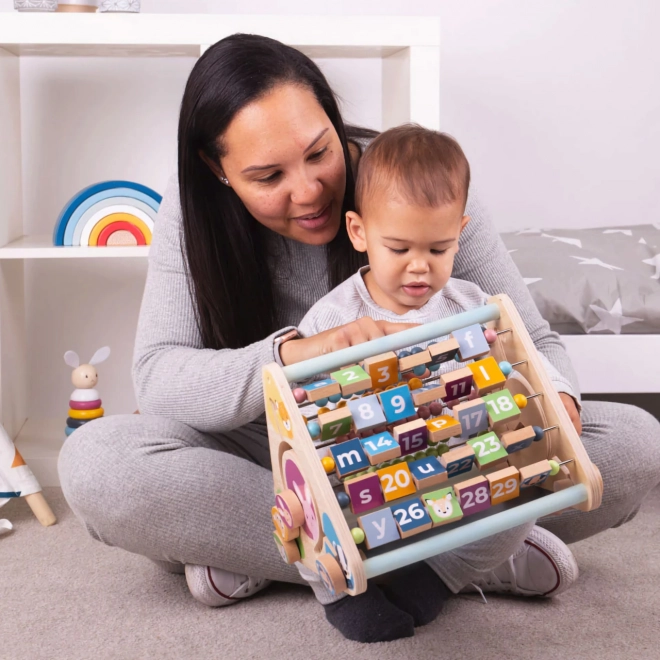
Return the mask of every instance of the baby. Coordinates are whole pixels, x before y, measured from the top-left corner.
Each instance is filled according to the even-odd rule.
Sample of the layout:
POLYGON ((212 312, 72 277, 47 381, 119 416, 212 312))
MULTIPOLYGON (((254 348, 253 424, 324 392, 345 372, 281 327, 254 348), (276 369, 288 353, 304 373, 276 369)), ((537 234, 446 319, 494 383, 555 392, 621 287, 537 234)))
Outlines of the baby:
MULTIPOLYGON (((355 210, 346 213, 347 231, 355 249, 367 253, 369 263, 315 304, 299 324, 298 331, 304 338, 367 316, 377 320, 423 324, 466 311, 486 303, 489 296, 473 283, 452 278, 454 259, 459 249, 459 238, 470 220, 465 213, 470 177, 469 163, 458 143, 450 136, 415 125, 406 125, 383 132, 371 143, 360 160, 355 197, 355 210)), ((394 576, 387 585, 377 587, 371 584, 364 594, 325 605, 326 617, 345 634, 349 616, 352 629, 374 625, 373 619, 387 620, 389 625, 395 625, 383 597, 398 609, 411 615, 416 626, 426 624, 437 615, 450 592, 428 563, 412 566, 405 575, 394 576)), ((541 356, 552 380, 559 390, 570 391, 570 384, 541 356)), ((445 367, 454 370, 459 366, 454 363, 445 367)))

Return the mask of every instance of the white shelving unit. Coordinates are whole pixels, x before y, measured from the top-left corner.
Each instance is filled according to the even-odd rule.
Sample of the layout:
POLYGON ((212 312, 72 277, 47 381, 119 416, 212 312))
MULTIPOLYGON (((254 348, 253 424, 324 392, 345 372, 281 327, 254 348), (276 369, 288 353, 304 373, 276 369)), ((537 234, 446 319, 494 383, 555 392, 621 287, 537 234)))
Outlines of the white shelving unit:
POLYGON ((409 120, 437 129, 440 123, 440 34, 439 19, 403 17, 312 17, 137 14, 32 14, 6 13, 0 15, 0 420, 44 486, 58 485, 56 461, 63 438, 64 419, 28 418, 27 346, 25 284, 25 265, 28 260, 47 260, 146 257, 148 247, 110 248, 77 248, 53 247, 50 236, 25 235, 23 209, 20 59, 26 56, 53 57, 198 57, 210 44, 238 32, 266 35, 293 46, 314 58, 380 58, 382 62, 382 126, 386 128, 409 120))

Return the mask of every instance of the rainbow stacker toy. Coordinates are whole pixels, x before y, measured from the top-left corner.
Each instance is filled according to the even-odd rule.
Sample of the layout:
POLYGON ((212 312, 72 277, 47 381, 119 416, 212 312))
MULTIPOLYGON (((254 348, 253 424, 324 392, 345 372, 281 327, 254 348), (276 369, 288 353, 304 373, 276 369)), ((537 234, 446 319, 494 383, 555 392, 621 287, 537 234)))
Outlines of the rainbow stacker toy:
POLYGON ((368 579, 567 508, 591 511, 601 504, 602 480, 598 470, 591 462, 513 304, 506 295, 496 295, 483 307, 283 368, 274 363, 263 368, 263 380, 276 499, 272 511, 275 541, 286 563, 300 562, 318 573, 331 592, 355 595, 366 591, 368 579), (321 373, 325 378, 292 390, 290 383, 305 382, 321 373), (317 412, 304 418, 299 408, 317 404, 317 412), (425 349, 414 345, 434 341, 425 349), (452 372, 447 367, 461 361, 452 372), (410 351, 393 352, 413 345, 410 351))

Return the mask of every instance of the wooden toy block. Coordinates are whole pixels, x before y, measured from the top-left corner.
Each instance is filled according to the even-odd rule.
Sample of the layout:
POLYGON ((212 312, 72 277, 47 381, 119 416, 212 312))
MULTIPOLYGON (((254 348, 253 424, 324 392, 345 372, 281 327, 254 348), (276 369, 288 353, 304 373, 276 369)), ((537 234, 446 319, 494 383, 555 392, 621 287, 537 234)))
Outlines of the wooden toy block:
POLYGON ((467 441, 467 444, 473 448, 477 465, 480 469, 497 463, 506 458, 508 454, 495 433, 491 431, 467 441))
POLYGON ((551 468, 549 461, 545 459, 536 463, 520 468, 520 489, 521 489, 533 486, 538 486, 544 483, 548 476, 550 476, 551 468))
POLYGON ((330 447, 331 454, 335 461, 336 471, 338 478, 343 478, 349 475, 362 470, 368 468, 370 464, 363 450, 359 439, 353 439, 334 446, 330 447))
POLYGON ((363 363, 364 368, 371 378, 373 388, 384 388, 390 385, 396 384, 399 380, 398 365, 398 356, 392 351, 383 354, 371 357, 365 359, 363 363))
POLYGON ((459 346, 458 353, 460 361, 464 362, 471 359, 477 359, 490 353, 490 347, 479 324, 475 324, 452 332, 452 337, 457 340, 459 346))
POLYGON ((431 356, 429 350, 426 350, 398 359, 398 366, 399 372, 409 371, 418 366, 425 365, 431 362, 431 356))
POLYGON ((429 430, 429 443, 434 444, 455 436, 460 436, 462 431, 461 425, 456 419, 451 416, 445 415, 431 418, 425 421, 429 430))
POLYGON ((428 348, 431 358, 431 365, 438 365, 454 359, 458 353, 459 347, 458 341, 454 338, 450 338, 443 341, 429 346, 428 348))
POLYGON ((467 445, 455 448, 443 454, 440 458, 440 463, 447 470, 447 474, 449 478, 471 471, 475 458, 475 451, 471 446, 467 445))
POLYGON ((412 391, 412 398, 415 406, 420 406, 446 397, 446 388, 440 384, 435 384, 431 385, 426 385, 416 390, 412 391))
POLYGON ((386 423, 386 419, 378 397, 375 395, 369 395, 357 399, 348 401, 347 406, 350 411, 353 418, 355 428, 358 432, 367 431, 375 427, 386 423))
POLYGON ((412 399, 411 392, 407 385, 403 385, 377 394, 388 423, 392 424, 398 421, 412 416, 416 414, 415 406, 412 399))
POLYGON ((371 465, 375 465, 401 456, 401 448, 399 444, 389 432, 384 432, 360 440, 363 449, 371 465))
POLYGON ((357 519, 358 524, 365 534, 365 543, 367 548, 371 549, 400 539, 398 528, 392 512, 390 508, 387 508, 362 516, 357 519))
POLYGON ((325 379, 301 386, 307 393, 308 401, 313 402, 337 394, 341 394, 341 389, 339 383, 332 379, 325 379))
POLYGON ((402 462, 376 471, 380 481, 385 501, 387 502, 416 493, 415 486, 407 462, 402 462))
POLYGON ((441 382, 447 391, 446 398, 451 400, 470 395, 473 380, 473 375, 471 370, 467 366, 447 373, 441 376, 441 382))
POLYGON ((479 395, 484 395, 494 390, 502 388, 506 382, 506 377, 503 373, 494 357, 490 356, 467 365, 472 372, 474 377, 474 385, 479 395))
POLYGON ((329 412, 318 415, 318 420, 321 430, 321 441, 330 440, 339 436, 349 433, 351 430, 353 420, 350 408, 346 407, 342 407, 333 410, 329 412))
POLYGON ((381 489, 380 480, 377 474, 373 473, 347 480, 344 485, 345 489, 351 500, 350 507, 352 512, 356 514, 360 514, 385 504, 381 489))
POLYGON ((489 481, 483 476, 479 476, 474 478, 454 485, 453 487, 464 515, 466 516, 481 512, 491 507, 489 481))
POLYGON ((391 507, 392 512, 397 524, 401 538, 406 538, 430 529, 433 525, 430 515, 419 498, 414 498, 397 504, 391 507))
POLYGON ((276 495, 275 501, 275 505, 279 512, 281 519, 288 528, 293 529, 300 527, 305 521, 305 516, 302 504, 294 491, 290 489, 285 489, 276 495))
POLYGON ((341 393, 345 395, 352 394, 372 388, 372 382, 370 377, 364 369, 358 365, 353 365, 332 373, 330 377, 338 382, 341 388, 341 393))
POLYGON ((485 402, 487 407, 490 425, 495 430, 499 430, 503 427, 520 418, 521 412, 508 389, 503 390, 489 394, 483 397, 483 401, 485 402))
POLYGON ((517 468, 512 466, 486 475, 486 478, 490 484, 491 504, 493 506, 517 497, 519 496, 520 480, 520 474, 517 468))
POLYGON ((275 505, 271 510, 272 521, 275 528, 275 530, 283 541, 294 541, 300 534, 300 527, 292 528, 288 527, 283 521, 279 510, 275 505))
POLYGON ((429 456, 407 463, 413 478, 417 490, 422 490, 432 486, 441 484, 447 480, 447 473, 446 468, 442 466, 438 458, 434 456, 429 456))
POLYGON ((527 426, 516 430, 503 433, 500 439, 502 444, 508 453, 511 454, 526 448, 530 446, 534 440, 535 436, 535 432, 531 426, 527 426))
POLYGON ((462 510, 452 487, 448 487, 425 494, 422 499, 433 522, 433 527, 441 526, 453 522, 460 520, 463 516, 462 510))
POLYGON ((331 594, 334 595, 341 593, 346 590, 347 586, 345 576, 340 564, 332 555, 326 552, 319 556, 316 562, 317 572, 323 583, 331 594))
POLYGON ((292 564, 301 559, 299 547, 295 540, 288 541, 281 538, 277 531, 273 532, 273 537, 283 560, 288 564, 292 564))
POLYGON ((489 420, 485 402, 481 398, 470 401, 466 401, 458 404, 452 409, 453 416, 460 422, 462 431, 460 436, 465 439, 488 430, 489 420))
POLYGON ((426 420, 420 419, 395 426, 392 434, 400 446, 402 456, 414 453, 425 449, 428 445, 428 439, 429 433, 426 420))
POLYGON ((98 408, 85 410, 78 410, 70 408, 69 407, 68 416, 74 419, 81 420, 90 420, 99 418, 104 416, 104 409, 102 407, 98 408))

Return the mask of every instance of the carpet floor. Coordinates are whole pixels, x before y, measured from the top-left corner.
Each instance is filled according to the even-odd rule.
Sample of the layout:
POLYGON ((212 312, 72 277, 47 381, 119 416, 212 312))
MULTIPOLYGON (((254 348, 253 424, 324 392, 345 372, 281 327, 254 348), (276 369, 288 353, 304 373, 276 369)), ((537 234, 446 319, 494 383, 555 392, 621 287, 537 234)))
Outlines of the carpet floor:
POLYGON ((97 542, 88 537, 64 501, 60 488, 45 488, 45 494, 58 519, 57 526, 42 528, 23 500, 12 501, 0 510, 0 517, 13 521, 14 531, 0 538, 0 659, 5 660, 218 659, 359 660, 365 658, 383 660, 418 660, 506 658, 579 660, 660 659, 660 488, 652 493, 633 522, 572 546, 582 573, 572 590, 553 600, 533 600, 491 596, 485 605, 477 594, 452 598, 444 613, 433 623, 418 630, 414 638, 367 646, 347 641, 325 621, 322 611, 307 588, 277 584, 248 601, 232 607, 213 609, 199 604, 189 595, 184 576, 166 573, 149 560, 97 542))

